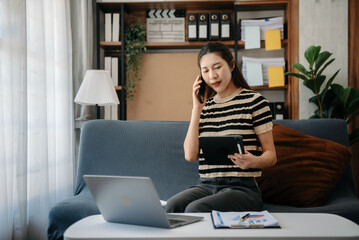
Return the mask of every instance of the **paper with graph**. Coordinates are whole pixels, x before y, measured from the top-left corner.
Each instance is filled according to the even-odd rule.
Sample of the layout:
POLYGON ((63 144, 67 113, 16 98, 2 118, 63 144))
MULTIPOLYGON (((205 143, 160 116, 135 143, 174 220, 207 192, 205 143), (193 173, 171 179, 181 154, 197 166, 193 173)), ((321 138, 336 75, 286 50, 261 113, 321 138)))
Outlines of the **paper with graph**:
POLYGON ((266 211, 259 211, 237 212, 228 212, 212 211, 212 218, 213 224, 215 228, 274 228, 279 228, 280 226, 278 222, 269 212, 265 210, 266 211))

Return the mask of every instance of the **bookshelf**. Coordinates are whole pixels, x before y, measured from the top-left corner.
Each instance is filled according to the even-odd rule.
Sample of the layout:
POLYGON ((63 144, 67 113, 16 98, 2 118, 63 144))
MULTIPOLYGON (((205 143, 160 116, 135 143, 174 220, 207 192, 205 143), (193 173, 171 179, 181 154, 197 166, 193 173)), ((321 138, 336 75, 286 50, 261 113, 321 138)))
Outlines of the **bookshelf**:
MULTIPOLYGON (((222 42, 232 49, 239 65, 241 60, 239 56, 244 50, 244 42, 240 40, 239 23, 238 17, 244 12, 251 13, 255 13, 269 11, 280 11, 284 12, 285 26, 285 38, 281 40, 283 56, 286 63, 286 71, 295 71, 291 67, 292 62, 298 62, 298 0, 283 0, 239 1, 230 0, 214 1, 204 1, 200 0, 194 1, 172 1, 163 0, 161 1, 123 1, 113 2, 97 1, 97 31, 98 35, 97 40, 97 68, 103 68, 103 56, 113 55, 121 57, 122 69, 126 69, 124 65, 125 61, 123 38, 124 34, 124 30, 127 26, 140 20, 141 23, 146 24, 146 11, 152 9, 176 9, 185 10, 186 14, 196 12, 217 12, 226 11, 231 13, 231 32, 232 40, 222 42), (119 42, 105 42, 103 37, 104 19, 103 14, 110 12, 121 12, 121 33, 119 42)), ((268 86, 257 86, 252 88, 261 91, 284 91, 285 100, 285 107, 288 119, 299 119, 299 110, 298 95, 299 89, 298 84, 298 80, 291 77, 286 77, 286 84, 282 87, 269 88, 268 86)), ((147 50, 154 51, 169 50, 178 52, 190 50, 198 50, 209 41, 187 41, 187 19, 185 16, 185 42, 149 42, 147 45, 147 50)), ((127 119, 125 92, 124 86, 126 81, 124 71, 119 75, 121 86, 117 86, 116 89, 121 97, 120 110, 120 119, 127 119)), ((261 41, 261 47, 264 48, 264 41, 261 41)))

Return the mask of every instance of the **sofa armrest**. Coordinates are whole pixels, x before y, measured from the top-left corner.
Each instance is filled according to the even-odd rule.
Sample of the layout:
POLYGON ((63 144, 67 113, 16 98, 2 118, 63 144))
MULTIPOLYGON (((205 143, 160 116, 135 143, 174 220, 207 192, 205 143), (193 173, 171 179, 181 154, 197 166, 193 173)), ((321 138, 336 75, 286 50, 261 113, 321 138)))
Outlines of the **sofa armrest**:
POLYGON ((93 198, 87 187, 80 193, 80 194, 67 199, 57 203, 54 207, 52 207, 49 213, 47 235, 49 240, 55 240, 62 239, 64 233, 67 228, 72 224, 77 221, 90 215, 94 215, 100 213, 97 207, 96 203, 93 198))

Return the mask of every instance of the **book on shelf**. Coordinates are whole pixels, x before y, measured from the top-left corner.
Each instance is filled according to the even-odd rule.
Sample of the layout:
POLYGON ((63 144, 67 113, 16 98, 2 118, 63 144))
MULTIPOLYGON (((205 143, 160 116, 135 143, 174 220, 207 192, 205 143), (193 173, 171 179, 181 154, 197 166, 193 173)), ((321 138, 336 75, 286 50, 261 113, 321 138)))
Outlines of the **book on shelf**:
POLYGON ((112 38, 112 14, 110 13, 105 13, 105 41, 107 42, 111 42, 112 38))
MULTIPOLYGON (((119 70, 118 65, 119 67, 119 61, 118 57, 116 57, 106 56, 104 59, 104 69, 110 72, 111 77, 113 82, 113 85, 116 86, 118 82, 118 78, 119 70)), ((118 107, 117 105, 115 106, 105 106, 104 109, 104 119, 113 120, 118 120, 118 107)))
POLYGON ((113 21, 112 25, 113 29, 112 30, 112 41, 115 42, 121 41, 120 40, 120 13, 113 13, 113 21))
POLYGON ((120 13, 105 13, 105 41, 108 42, 116 42, 120 41, 120 13))

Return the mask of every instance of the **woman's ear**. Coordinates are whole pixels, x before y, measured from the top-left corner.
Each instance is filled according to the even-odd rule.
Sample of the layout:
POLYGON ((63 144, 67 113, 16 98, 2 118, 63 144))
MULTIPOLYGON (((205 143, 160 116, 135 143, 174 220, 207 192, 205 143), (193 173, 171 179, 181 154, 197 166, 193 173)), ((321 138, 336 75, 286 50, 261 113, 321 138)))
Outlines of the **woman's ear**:
POLYGON ((232 60, 231 64, 232 62, 231 71, 233 71, 235 67, 235 60, 233 58, 232 60))

